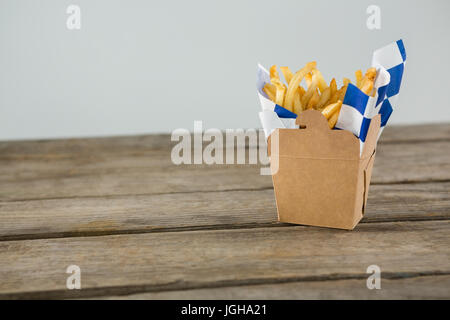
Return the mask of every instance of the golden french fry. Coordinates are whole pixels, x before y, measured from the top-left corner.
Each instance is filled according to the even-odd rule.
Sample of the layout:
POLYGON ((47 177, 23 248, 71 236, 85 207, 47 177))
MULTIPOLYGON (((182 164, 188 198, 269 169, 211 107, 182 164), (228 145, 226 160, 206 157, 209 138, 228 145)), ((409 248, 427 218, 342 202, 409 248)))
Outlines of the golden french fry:
POLYGON ((274 103, 276 100, 276 87, 273 85, 268 83, 264 85, 263 90, 266 93, 270 100, 272 100, 274 103))
POLYGON ((331 96, 331 87, 327 87, 322 93, 320 97, 319 101, 317 104, 316 108, 319 109, 323 108, 327 103, 329 100, 331 96))
POLYGON ((344 86, 348 86, 349 83, 351 83, 351 80, 347 78, 344 77, 343 80, 343 84, 344 86))
POLYGON ((304 88, 300 86, 299 85, 298 90, 300 94, 300 97, 302 97, 306 92, 304 88))
POLYGON ((273 84, 269 83, 266 83, 264 86, 265 89, 270 91, 270 92, 274 93, 276 92, 276 88, 273 84))
POLYGON ((339 100, 343 101, 343 97, 345 97, 345 95, 347 87, 345 86, 342 87, 334 93, 328 102, 330 104, 335 103, 339 100))
POLYGON ((330 129, 334 128, 336 124, 339 117, 340 110, 336 111, 338 112, 333 113, 331 117, 330 118, 329 120, 328 118, 328 124, 330 129))
POLYGON ((373 89, 375 77, 376 77, 376 69, 374 68, 369 68, 366 73, 361 83, 361 87, 360 90, 366 94, 369 95, 371 94, 373 89))
POLYGON ((289 68, 290 67, 280 67, 281 72, 282 72, 287 84, 289 85, 290 82, 293 76, 293 74, 289 68))
POLYGON ((306 109, 315 109, 317 104, 319 100, 319 95, 316 88, 316 90, 313 95, 309 101, 306 109))
POLYGON ((337 89, 337 86, 335 78, 333 78, 330 83, 331 93, 330 91, 331 95, 332 96, 336 93, 337 89))
POLYGON ((300 94, 300 90, 298 90, 295 95, 294 102, 294 111, 297 115, 301 113, 303 110, 301 102, 300 94))
POLYGON ((311 85, 312 81, 312 76, 309 72, 305 77, 305 80, 307 87, 308 90, 311 85))
POLYGON ((323 93, 326 89, 328 86, 326 82, 323 77, 322 73, 317 69, 315 69, 311 72, 315 73, 318 81, 318 87, 321 93, 323 93))
POLYGON ((362 83, 361 87, 361 91, 368 95, 370 95, 373 89, 373 82, 369 80, 370 81, 366 81, 362 83))
POLYGON ((362 72, 361 70, 357 70, 355 73, 356 82, 356 86, 359 88, 360 88, 362 79, 363 77, 362 72))
MULTIPOLYGON (((279 105, 282 106, 284 105, 284 101, 285 97, 286 87, 281 81, 279 77, 279 74, 277 70, 277 66, 273 65, 270 69, 270 71, 271 83, 276 87, 275 100, 274 102, 279 105)), ((292 108, 288 110, 292 111, 292 108)))
POLYGON ((270 76, 271 80, 273 78, 280 80, 278 70, 277 72, 277 67, 278 66, 274 65, 272 67, 271 65, 270 72, 270 76))
POLYGON ((365 77, 367 77, 369 79, 374 80, 376 76, 377 72, 375 67, 370 67, 372 68, 368 68, 366 72, 365 77))
POLYGON ((339 95, 338 100, 339 100, 343 101, 348 87, 348 85, 344 85, 339 91, 339 95))
MULTIPOLYGON (((279 79, 273 78, 271 80, 272 84, 276 87, 276 90, 275 103, 281 106, 284 106, 284 101, 285 97, 286 87, 279 79)), ((292 111, 292 108, 286 108, 291 111, 292 111)))
POLYGON ((313 73, 311 82, 306 92, 302 97, 302 105, 304 106, 308 106, 309 101, 312 97, 316 91, 318 83, 318 79, 316 74, 313 73))
POLYGON ((340 95, 340 91, 339 90, 337 91, 333 94, 328 102, 328 104, 332 104, 337 102, 339 99, 340 95))
POLYGON ((336 111, 340 110, 340 109, 342 105, 342 101, 340 100, 339 100, 335 103, 331 104, 327 106, 323 109, 322 113, 328 120, 336 111))
POLYGON ((300 82, 302 81, 306 74, 310 73, 316 66, 316 62, 314 60, 313 62, 307 63, 305 67, 296 72, 290 82, 286 93, 285 102, 285 108, 290 108, 292 110, 296 91, 297 92, 300 82))

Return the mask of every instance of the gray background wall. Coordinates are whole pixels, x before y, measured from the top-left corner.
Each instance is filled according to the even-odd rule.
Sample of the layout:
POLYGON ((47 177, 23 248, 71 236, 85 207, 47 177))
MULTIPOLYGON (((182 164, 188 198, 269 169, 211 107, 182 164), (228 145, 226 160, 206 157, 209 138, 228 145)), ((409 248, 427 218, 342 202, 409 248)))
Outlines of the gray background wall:
POLYGON ((179 1, 43 0, 0 0, 0 139, 33 139, 54 137, 91 136, 167 132, 179 127, 193 129, 193 120, 203 120, 206 128, 247 128, 260 126, 257 114, 259 107, 255 90, 255 74, 257 61, 268 67, 275 63, 297 69, 310 60, 316 60, 325 77, 352 77, 356 69, 369 67, 372 50, 403 37, 408 57, 400 100, 389 123, 399 124, 450 121, 449 86, 450 62, 449 23, 450 1, 385 1, 379 0, 331 1, 223 1, 199 0, 179 1), (66 9, 71 3, 81 7, 81 30, 70 31, 66 27, 66 9), (366 26, 366 9, 371 3, 381 7, 381 30, 368 30, 366 26))

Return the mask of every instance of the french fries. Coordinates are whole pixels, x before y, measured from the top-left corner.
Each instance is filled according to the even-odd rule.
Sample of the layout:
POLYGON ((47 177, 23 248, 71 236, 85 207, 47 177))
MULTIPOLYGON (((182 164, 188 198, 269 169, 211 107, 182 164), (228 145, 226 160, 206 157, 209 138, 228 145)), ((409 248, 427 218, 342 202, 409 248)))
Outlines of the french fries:
POLYGON ((313 95, 309 101, 306 109, 315 109, 318 102, 320 98, 317 89, 316 89, 313 94, 313 95))
POLYGON ((328 124, 330 129, 334 128, 334 127, 336 124, 339 116, 339 112, 340 110, 336 112, 329 118, 331 119, 328 119, 328 124))
POLYGON ((320 96, 318 103, 317 102, 316 109, 320 111, 321 111, 322 108, 325 107, 325 106, 329 100, 331 96, 331 87, 327 87, 322 93, 320 96))
POLYGON ((307 87, 307 89, 309 89, 311 85, 312 81, 312 76, 310 73, 305 76, 305 80, 307 87))
POLYGON ((348 86, 349 83, 351 83, 351 80, 347 78, 344 77, 343 80, 343 84, 344 86, 348 86))
POLYGON ((322 95, 327 88, 328 87, 326 82, 323 77, 322 73, 317 69, 314 69, 313 72, 313 74, 316 74, 317 79, 318 83, 318 87, 322 95))
POLYGON ((289 86, 289 84, 293 76, 293 74, 289 68, 290 67, 280 67, 280 71, 281 70, 286 81, 289 86))
POLYGON ((276 79, 280 80, 276 65, 273 65, 270 69, 270 76, 271 80, 275 78, 276 79))
POLYGON ((306 74, 310 73, 315 67, 316 69, 316 61, 306 64, 306 66, 295 73, 289 84, 286 94, 285 104, 285 108, 290 109, 292 109, 293 103, 293 101, 295 97, 295 92, 299 89, 297 89, 306 74))
POLYGON ((330 83, 331 93, 332 97, 334 95, 337 90, 337 86, 335 78, 333 78, 330 83))
POLYGON ((295 95, 294 100, 294 111, 296 114, 300 114, 303 110, 302 107, 301 98, 301 94, 300 90, 298 90, 295 95))
MULTIPOLYGON (((308 63, 301 69, 294 73, 287 67, 280 67, 281 72, 285 80, 285 84, 281 81, 276 64, 270 68, 270 77, 271 83, 265 84, 263 90, 272 101, 292 112, 299 114, 305 110, 314 109, 320 111, 327 120, 330 128, 335 126, 339 117, 340 110, 345 97, 348 86, 352 81, 348 78, 343 78, 342 86, 338 89, 335 78, 332 79, 328 85, 322 74, 317 68, 317 63, 314 61, 308 63), (301 86, 302 79, 305 79, 306 87, 301 86)), ((374 84, 377 72, 375 68, 369 68, 364 75, 360 69, 355 72, 356 86, 363 92, 368 95, 375 95, 374 84)))
POLYGON ((357 70, 355 73, 356 82, 356 86, 359 88, 360 88, 362 79, 363 77, 362 72, 361 70, 357 70))
POLYGON ((342 105, 342 101, 339 100, 338 102, 331 104, 324 108, 324 109, 322 112, 322 113, 328 121, 329 120, 331 116, 339 110, 342 105))
POLYGON ((339 100, 335 103, 327 106, 322 112, 322 113, 328 121, 328 124, 331 130, 336 124, 339 116, 341 105, 342 107, 342 102, 343 101, 339 100))
POLYGON ((376 75, 376 69, 374 68, 369 68, 366 73, 364 77, 361 81, 361 85, 359 88, 361 91, 368 95, 371 95, 373 90, 373 87, 376 75))
POLYGON ((270 100, 275 101, 276 99, 276 87, 272 84, 266 83, 264 86, 263 91, 266 93, 270 100))
POLYGON ((309 101, 312 97, 316 91, 317 86, 318 82, 317 75, 315 74, 314 73, 311 77, 311 81, 305 94, 302 98, 302 105, 308 105, 309 101))
POLYGON ((340 90, 338 100, 343 101, 345 96, 348 85, 344 85, 340 90))
MULTIPOLYGON (((285 105, 284 104, 284 102, 286 87, 280 80, 276 78, 272 78, 271 80, 272 84, 276 87, 275 102, 277 104, 281 106, 285 105)), ((293 111, 291 108, 290 111, 293 111)))

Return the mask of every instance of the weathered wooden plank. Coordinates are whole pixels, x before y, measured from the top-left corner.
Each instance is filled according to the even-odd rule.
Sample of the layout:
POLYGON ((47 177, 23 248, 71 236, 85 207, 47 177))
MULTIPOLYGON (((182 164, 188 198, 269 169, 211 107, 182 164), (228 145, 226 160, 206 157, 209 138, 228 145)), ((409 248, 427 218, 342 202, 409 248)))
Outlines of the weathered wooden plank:
MULTIPOLYGON (((81 197, 112 195, 124 195, 155 194, 179 192, 209 191, 272 188, 271 176, 260 176, 258 166, 224 165, 211 166, 205 165, 190 165, 174 166, 166 154, 163 162, 155 163, 155 157, 149 158, 133 158, 125 157, 118 161, 123 162, 119 167, 107 168, 113 161, 112 159, 98 162, 94 160, 89 164, 70 165, 56 170, 57 164, 44 166, 40 170, 26 169, 18 171, 15 177, 11 177, 6 180, 0 180, 0 201, 4 200, 81 197)), ((26 166, 26 162, 20 164, 26 166)))
POLYGON ((366 285, 367 278, 355 279, 313 281, 241 286, 175 291, 153 292, 119 296, 107 296, 100 299, 161 300, 183 299, 193 299, 208 300, 212 299, 223 300, 255 299, 260 300, 268 299, 279 300, 288 300, 297 299, 301 300, 318 299, 339 299, 366 300, 373 299, 450 299, 450 275, 428 275, 408 278, 386 279, 382 277, 380 290, 369 290, 366 285))
POLYGON ((74 155, 87 154, 96 154, 129 153, 153 150, 167 150, 171 148, 170 134, 153 134, 151 135, 143 135, 123 136, 92 138, 79 138, 40 140, 0 141, 0 157, 22 156, 35 157, 51 155, 61 158, 66 156, 70 158, 74 155))
MULTIPOLYGON (((47 153, 40 158, 14 157, 0 159, 0 201, 10 200, 114 195, 136 194, 149 194, 179 192, 210 191, 271 188, 272 184, 271 176, 260 176, 258 165, 175 165, 171 162, 169 150, 157 150, 153 151, 119 154, 85 154, 59 158, 47 153)), ((450 181, 450 140, 424 143, 386 144, 379 146, 372 179, 372 183, 393 183, 417 181, 450 181)))
MULTIPOLYGON (((173 194, 116 196, 99 198, 74 198, 43 200, 6 202, 0 204, 0 239, 21 239, 96 234, 108 234, 132 232, 162 231, 177 228, 205 229, 210 228, 237 228, 256 226, 278 225, 273 189, 245 191, 178 193, 173 194)), ((450 215, 450 182, 445 183, 432 183, 397 185, 373 185, 370 190, 368 204, 363 222, 429 219, 448 219, 450 215)))
POLYGON ((6 298, 25 292, 32 292, 41 297, 48 291, 48 296, 71 297, 107 294, 111 295, 170 290, 181 290, 211 287, 262 284, 266 283, 358 278, 362 278, 369 265, 377 264, 383 273, 396 277, 407 274, 450 274, 449 221, 396 222, 360 224, 355 232, 299 226, 226 230, 153 233, 142 234, 19 241, 0 242, 0 298, 6 298), (81 268, 81 283, 83 290, 66 290, 66 267, 74 263, 81 268))
POLYGON ((442 141, 441 142, 408 144, 381 144, 377 149, 377 154, 373 171, 373 183, 389 183, 419 181, 448 180, 450 177, 450 141, 442 141))
MULTIPOLYGON (((58 157, 77 155, 85 153, 90 154, 94 154, 129 153, 153 150, 167 150, 171 148, 170 138, 170 134, 155 134, 151 135, 140 135, 93 138, 82 138, 38 140, 0 141, 0 157, 11 156, 22 156, 37 157, 40 155, 51 155, 58 157)), ((418 142, 423 141, 446 140, 450 139, 450 124, 446 123, 438 124, 387 126, 384 131, 379 143, 401 141, 407 141, 418 142)))
POLYGON ((405 142, 411 142, 431 141, 444 140, 448 141, 450 138, 450 124, 421 124, 419 125, 401 125, 387 126, 384 130, 380 139, 379 143, 393 143, 402 141, 405 142))

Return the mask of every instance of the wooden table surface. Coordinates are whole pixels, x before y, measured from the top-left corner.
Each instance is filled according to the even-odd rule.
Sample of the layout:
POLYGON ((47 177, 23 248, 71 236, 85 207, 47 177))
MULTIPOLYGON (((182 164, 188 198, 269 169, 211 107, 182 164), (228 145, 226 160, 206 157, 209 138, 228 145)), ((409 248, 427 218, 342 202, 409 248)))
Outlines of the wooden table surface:
POLYGON ((0 299, 33 298, 120 298, 145 299, 186 298, 249 299, 358 298, 366 299, 393 298, 450 298, 450 124, 397 127, 387 127, 379 143, 365 217, 353 231, 347 231, 278 223, 271 176, 260 176, 258 165, 173 165, 170 158, 172 143, 169 135, 155 135, 109 138, 0 142, 0 299), (77 264, 81 270, 81 290, 68 290, 66 267, 77 264), (381 268, 381 290, 368 290, 366 268, 374 264, 381 268))

